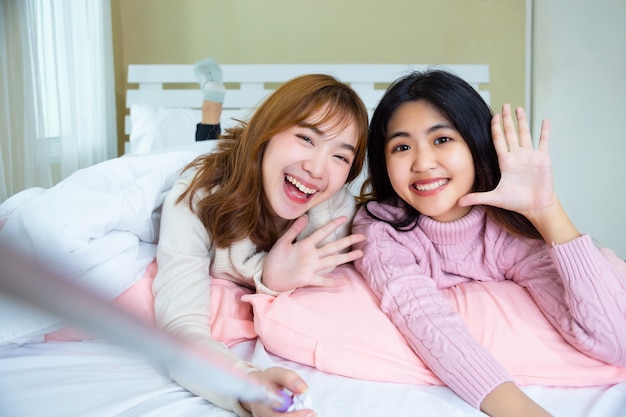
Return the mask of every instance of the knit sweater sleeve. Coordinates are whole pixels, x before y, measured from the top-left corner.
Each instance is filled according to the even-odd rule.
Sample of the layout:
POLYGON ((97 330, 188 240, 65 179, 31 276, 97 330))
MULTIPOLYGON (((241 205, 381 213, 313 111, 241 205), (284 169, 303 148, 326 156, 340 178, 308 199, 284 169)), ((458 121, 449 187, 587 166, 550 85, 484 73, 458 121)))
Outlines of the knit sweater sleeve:
POLYGON ((512 380, 510 376, 485 348, 472 336, 459 314, 455 312, 445 295, 438 289, 428 266, 430 254, 412 232, 397 232, 385 223, 368 218, 361 209, 356 217, 352 231, 365 234, 366 240, 357 246, 364 251, 364 256, 355 261, 355 267, 362 275, 380 301, 380 306, 403 335, 411 347, 430 369, 447 385, 462 398, 478 409, 485 396, 502 383, 512 380))
POLYGON ((589 356, 608 363, 622 366, 626 365, 626 264, 611 251, 602 251, 595 246, 589 235, 584 235, 569 242, 549 248, 543 242, 536 252, 527 256, 525 261, 514 264, 508 273, 509 277, 527 289, 547 318, 570 344, 589 356))
MULTIPOLYGON (((163 203, 159 243, 157 249, 158 272, 153 283, 154 306, 157 325, 166 332, 175 335, 201 349, 209 349, 241 372, 247 373, 257 369, 252 365, 240 359, 225 346, 211 337, 210 320, 210 283, 209 268, 213 254, 210 243, 210 238, 204 226, 185 201, 176 204, 176 200, 188 185, 183 179, 175 184, 163 203)), ((196 384, 175 370, 171 370, 171 376, 183 387, 221 407, 246 417, 250 415, 241 405, 237 398, 224 396, 196 384)))

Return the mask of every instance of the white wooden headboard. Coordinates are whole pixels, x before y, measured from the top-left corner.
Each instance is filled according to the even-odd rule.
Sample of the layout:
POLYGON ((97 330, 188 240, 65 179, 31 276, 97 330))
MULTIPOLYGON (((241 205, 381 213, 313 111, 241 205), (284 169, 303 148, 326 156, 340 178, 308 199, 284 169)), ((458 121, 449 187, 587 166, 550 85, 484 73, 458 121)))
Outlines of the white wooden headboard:
MULTIPOLYGON (((489 77, 489 66, 480 64, 444 65, 416 64, 222 64, 223 82, 227 88, 221 122, 223 129, 233 125, 233 118, 246 120, 253 110, 265 97, 282 83, 297 76, 309 73, 324 73, 332 75, 351 86, 364 101, 370 116, 390 83, 400 77, 412 71, 433 68, 445 69, 456 74, 472 85, 489 104, 490 98, 488 89, 489 77)), ((126 94, 126 107, 130 109, 135 104, 150 106, 156 108, 167 108, 180 114, 184 108, 187 115, 193 109, 198 112, 197 120, 190 120, 185 126, 189 125, 188 133, 181 134, 182 129, 175 128, 173 133, 161 125, 154 127, 165 136, 181 136, 185 139, 176 138, 175 143, 194 140, 195 123, 200 121, 199 109, 202 101, 202 96, 193 72, 193 65, 130 65, 128 69, 128 88, 126 94)), ((365 168, 349 188, 357 196, 361 185, 368 175, 365 168)), ((131 134, 131 119, 128 114, 125 118, 125 134, 131 134)), ((133 147, 126 141, 126 152, 133 147)))
MULTIPOLYGON (((365 103, 370 115, 377 104, 389 83, 413 70, 423 70, 434 67, 448 70, 463 78, 476 88, 489 104, 489 91, 485 89, 489 81, 489 65, 473 64, 452 65, 404 64, 222 64, 223 82, 227 88, 222 119, 227 120, 233 117, 245 118, 258 103, 281 83, 297 76, 309 73, 327 73, 352 86, 365 103)), ((130 108, 132 104, 142 104, 158 107, 181 108, 201 108, 201 94, 193 72, 193 65, 128 65, 128 89, 126 95, 126 107, 130 108)), ((131 134, 130 116, 125 118, 125 134, 131 134)))

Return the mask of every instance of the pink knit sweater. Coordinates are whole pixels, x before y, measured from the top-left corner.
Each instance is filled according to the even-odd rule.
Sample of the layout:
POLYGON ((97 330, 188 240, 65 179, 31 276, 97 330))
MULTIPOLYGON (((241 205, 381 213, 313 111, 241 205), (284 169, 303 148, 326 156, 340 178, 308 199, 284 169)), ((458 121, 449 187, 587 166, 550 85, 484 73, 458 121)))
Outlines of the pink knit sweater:
MULTIPOLYGON (((600 252, 587 234, 565 244, 549 247, 544 241, 515 238, 488 218, 483 207, 476 206, 464 217, 451 223, 441 223, 424 216, 420 217, 418 226, 410 231, 398 232, 386 223, 370 217, 362 206, 354 219, 353 230, 366 236, 366 240, 356 246, 364 251, 364 256, 355 262, 356 269, 363 275, 380 301, 381 308, 404 335, 411 347, 439 378, 467 402, 478 408, 486 395, 499 385, 512 379, 492 355, 475 340, 460 317, 439 290, 472 280, 489 281, 512 280, 527 288, 541 310, 568 342, 587 355, 617 365, 626 365, 626 278, 620 274, 626 266, 612 251, 600 252)), ((396 207, 370 202, 367 208, 382 219, 392 219, 400 213, 396 207)))

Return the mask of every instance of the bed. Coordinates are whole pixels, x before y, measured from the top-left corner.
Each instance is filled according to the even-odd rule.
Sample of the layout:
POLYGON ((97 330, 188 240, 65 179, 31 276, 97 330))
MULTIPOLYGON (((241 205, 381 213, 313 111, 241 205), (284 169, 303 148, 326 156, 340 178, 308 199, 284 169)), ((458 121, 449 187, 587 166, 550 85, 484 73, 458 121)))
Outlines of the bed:
MULTIPOLYGON (((47 269, 92 292, 121 310, 151 324, 149 286, 154 273, 154 256, 158 235, 158 208, 181 167, 198 154, 211 151, 215 143, 193 141, 194 124, 199 120, 200 93, 194 85, 192 65, 131 65, 128 72, 127 129, 129 136, 124 156, 81 170, 51 189, 29 189, 0 204, 0 241, 44 263, 47 269)), ((432 416, 484 416, 459 398, 422 365, 376 307, 376 303, 353 269, 347 265, 333 272, 349 278, 350 284, 341 291, 329 293, 303 288, 287 298, 246 293, 225 283, 217 292, 226 302, 215 303, 221 339, 240 355, 262 367, 281 365, 298 371, 309 384, 311 400, 320 417, 432 416), (325 324, 336 321, 333 331, 325 324)), ((171 380, 139 352, 84 332, 76 332, 58 317, 28 308, 0 292, 0 415, 13 417, 34 416, 195 416, 226 417, 234 415, 194 396, 171 380)), ((500 358, 528 394, 555 416, 580 417, 623 417, 626 413, 626 368, 607 365, 580 355, 562 340, 523 293, 513 301, 508 291, 477 285, 452 290, 448 297, 479 339, 500 358)), ((328 72, 353 85, 371 112, 389 82, 412 69, 425 68, 429 65, 222 65, 227 88, 223 126, 228 127, 231 117, 244 118, 275 85, 296 75, 312 72, 328 72)), ((486 65, 444 65, 470 82, 488 100, 489 71, 486 65)))

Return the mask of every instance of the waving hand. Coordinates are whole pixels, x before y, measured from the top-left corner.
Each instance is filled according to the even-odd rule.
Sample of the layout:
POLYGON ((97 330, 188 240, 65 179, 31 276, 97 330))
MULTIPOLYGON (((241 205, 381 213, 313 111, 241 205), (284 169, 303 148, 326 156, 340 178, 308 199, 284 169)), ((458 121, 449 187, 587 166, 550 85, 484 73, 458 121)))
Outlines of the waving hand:
POLYGON ((550 125, 547 120, 543 120, 537 150, 533 147, 526 115, 522 108, 515 109, 519 128, 516 130, 509 104, 503 106, 502 116, 496 114, 492 120, 492 134, 501 172, 501 179, 494 190, 481 193, 470 193, 459 200, 460 205, 465 206, 481 204, 495 206, 522 214, 532 223, 548 244, 564 243, 579 236, 580 234, 563 208, 553 188, 552 168, 548 146, 550 134, 550 125))
POLYGON ((542 124, 538 147, 534 149, 525 112, 522 108, 515 109, 519 128, 516 130, 510 106, 507 104, 503 106, 502 115, 498 114, 494 115, 491 126, 494 145, 497 153, 501 172, 501 178, 499 183, 493 191, 481 193, 471 193, 463 197, 458 203, 465 206, 480 204, 491 205, 520 213, 530 219, 536 213, 556 203, 556 197, 553 187, 552 169, 548 146, 550 131, 549 121, 544 120, 542 124))

